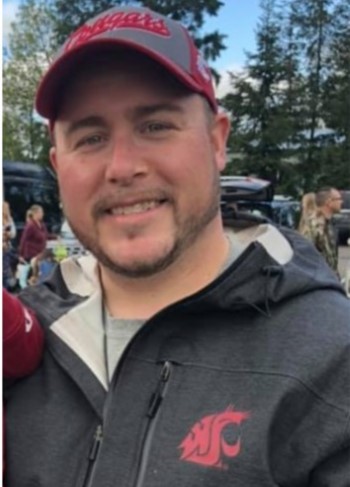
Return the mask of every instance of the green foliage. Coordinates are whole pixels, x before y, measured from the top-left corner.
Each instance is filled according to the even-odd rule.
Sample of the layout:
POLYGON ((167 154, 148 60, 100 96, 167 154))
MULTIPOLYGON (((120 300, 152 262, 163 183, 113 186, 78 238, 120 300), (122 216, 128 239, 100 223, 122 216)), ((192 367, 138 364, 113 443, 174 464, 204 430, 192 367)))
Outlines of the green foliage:
POLYGON ((334 16, 332 41, 330 47, 327 62, 332 68, 329 76, 324 84, 322 94, 323 100, 324 116, 327 126, 335 130, 341 140, 341 144, 334 153, 332 159, 332 172, 339 167, 339 180, 343 178, 343 187, 350 187, 350 55, 350 4, 349 0, 341 0, 337 5, 334 12, 334 16))
POLYGON ((342 188, 350 186, 350 64, 349 60, 350 42, 350 0, 261 0, 261 15, 256 34, 256 53, 248 53, 244 74, 231 75, 232 90, 221 102, 232 115, 233 127, 229 144, 229 152, 237 156, 228 166, 227 173, 252 174, 272 180, 280 191, 295 194, 327 184, 342 188))
POLYGON ((280 40, 281 30, 281 19, 273 0, 263 0, 261 4, 263 12, 257 31, 257 54, 248 53, 248 59, 246 68, 247 76, 232 75, 233 93, 229 94, 222 102, 226 109, 233 113, 234 127, 230 141, 233 146, 245 154, 244 163, 244 173, 249 174, 254 173, 275 183, 279 183, 279 175, 281 170, 282 146, 289 132, 288 120, 286 114, 282 84, 286 78, 283 50, 280 40))
POLYGON ((3 158, 8 159, 25 160, 45 163, 48 158, 47 148, 48 144, 47 130, 35 115, 33 109, 34 95, 43 71, 50 59, 51 55, 52 14, 48 8, 45 1, 28 0, 19 7, 17 20, 12 27, 12 33, 10 37, 10 55, 3 66, 3 158))

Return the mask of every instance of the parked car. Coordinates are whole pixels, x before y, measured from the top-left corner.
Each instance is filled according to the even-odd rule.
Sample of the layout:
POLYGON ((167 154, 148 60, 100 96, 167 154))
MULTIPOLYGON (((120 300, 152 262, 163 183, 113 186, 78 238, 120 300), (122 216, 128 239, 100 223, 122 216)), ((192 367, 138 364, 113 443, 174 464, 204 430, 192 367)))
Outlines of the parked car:
POLYGON ((272 183, 262 179, 247 177, 235 177, 227 176, 221 178, 221 203, 224 216, 231 204, 234 204, 238 212, 244 212, 257 217, 257 220, 274 223, 292 228, 296 228, 298 223, 300 211, 300 204, 291 197, 282 195, 275 195, 272 183))
POLYGON ((222 176, 220 179, 222 200, 224 203, 235 202, 241 200, 250 201, 248 200, 259 201, 270 201, 273 199, 274 193, 273 187, 270 181, 251 177, 237 176, 222 176))
POLYGON ((350 190, 340 190, 343 199, 342 206, 340 213, 334 215, 333 219, 338 239, 338 243, 341 245, 346 245, 348 240, 350 237, 350 190))
POLYGON ((58 184, 54 172, 48 167, 37 164, 27 162, 9 161, 3 161, 3 197, 10 205, 11 211, 17 230, 17 242, 25 225, 26 213, 30 206, 37 203, 43 207, 45 214, 44 220, 49 232, 54 232, 56 226, 60 226, 62 218, 62 213, 60 209, 58 184))
POLYGON ((300 203, 292 199, 288 200, 278 200, 274 200, 266 202, 254 202, 250 201, 248 202, 242 201, 238 202, 238 209, 241 211, 248 211, 258 215, 266 217, 270 221, 276 224, 290 228, 297 228, 300 211, 300 203))

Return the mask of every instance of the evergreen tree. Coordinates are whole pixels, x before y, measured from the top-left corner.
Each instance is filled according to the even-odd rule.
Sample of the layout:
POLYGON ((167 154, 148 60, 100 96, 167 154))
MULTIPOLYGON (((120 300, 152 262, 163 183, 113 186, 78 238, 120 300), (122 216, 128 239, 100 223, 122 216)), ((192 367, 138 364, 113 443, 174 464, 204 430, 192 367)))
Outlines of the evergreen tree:
POLYGON ((330 67, 330 74, 324 85, 323 95, 324 117, 327 127, 334 130, 337 144, 333 145, 327 152, 327 157, 325 160, 325 170, 328 176, 329 184, 344 188, 350 187, 350 55, 350 0, 339 0, 333 13, 332 30, 332 39, 329 52, 327 58, 327 63, 330 67))
POLYGON ((326 61, 331 39, 331 24, 332 18, 331 14, 334 0, 293 0, 293 9, 294 21, 297 28, 296 38, 299 43, 301 55, 302 74, 304 78, 303 94, 303 109, 305 116, 305 126, 299 152, 301 163, 300 171, 302 176, 301 185, 306 192, 319 184, 319 180, 322 176, 322 146, 317 132, 324 127, 322 99, 322 89, 329 72, 329 68, 326 61))
POLYGON ((281 0, 278 4, 272 0, 265 0, 261 2, 262 13, 256 35, 257 45, 255 54, 248 53, 244 75, 232 75, 232 92, 222 100, 223 105, 232 114, 233 128, 230 140, 230 152, 236 155, 236 159, 228 166, 227 173, 253 174, 270 179, 277 185, 277 191, 285 191, 292 194, 315 189, 321 185, 349 186, 350 172, 349 160, 350 106, 350 60, 349 56, 350 16, 350 0, 281 0))
POLYGON ((230 140, 231 151, 243 154, 242 160, 234 162, 235 170, 245 174, 253 174, 279 184, 283 167, 283 144, 290 134, 289 122, 286 116, 285 84, 287 73, 283 47, 281 41, 282 17, 275 0, 262 0, 260 5, 262 12, 256 33, 257 45, 257 50, 255 54, 249 53, 244 75, 231 75, 232 83, 232 92, 223 99, 222 103, 227 110, 232 113, 233 121, 233 128, 230 140))

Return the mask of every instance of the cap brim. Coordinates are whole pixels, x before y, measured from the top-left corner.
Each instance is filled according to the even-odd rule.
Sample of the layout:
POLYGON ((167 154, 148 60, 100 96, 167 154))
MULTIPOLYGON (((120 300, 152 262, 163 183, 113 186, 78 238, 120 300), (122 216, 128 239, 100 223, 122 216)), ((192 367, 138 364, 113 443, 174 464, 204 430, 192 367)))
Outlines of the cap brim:
MULTIPOLYGON (((123 47, 135 50, 151 58, 161 65, 178 79, 183 84, 195 92, 204 94, 203 87, 199 85, 196 81, 181 68, 162 56, 161 54, 136 42, 123 39, 96 39, 71 50, 59 57, 51 66, 42 79, 36 94, 35 106, 38 113, 45 118, 53 121, 57 115, 58 104, 60 99, 59 93, 63 88, 65 82, 70 76, 72 72, 77 70, 77 66, 80 59, 85 58, 88 54, 107 47, 123 47)), ((214 99, 211 104, 215 103, 214 99)))

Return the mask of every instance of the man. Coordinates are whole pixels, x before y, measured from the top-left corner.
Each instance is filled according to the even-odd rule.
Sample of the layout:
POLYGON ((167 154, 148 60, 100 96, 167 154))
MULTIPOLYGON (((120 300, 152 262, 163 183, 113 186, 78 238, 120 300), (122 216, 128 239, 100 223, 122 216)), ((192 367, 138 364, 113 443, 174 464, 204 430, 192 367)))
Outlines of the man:
POLYGON ((329 187, 325 188, 322 188, 316 193, 315 200, 317 211, 309 220, 309 234, 308 236, 318 250, 323 256, 330 267, 338 274, 338 255, 337 240, 332 222, 332 218, 335 214, 340 212, 342 203, 342 197, 339 191, 334 188, 329 187))
POLYGON ((336 279, 313 247, 289 230, 284 235, 269 225, 253 226, 242 231, 225 230, 219 210, 220 191, 219 174, 224 167, 229 123, 226 115, 218 110, 207 66, 182 26, 149 10, 138 8, 115 8, 88 22, 68 39, 41 82, 35 103, 40 114, 49 119, 53 143, 50 156, 58 177, 65 213, 72 229, 93 255, 63 261, 47 283, 23 291, 21 299, 34 307, 47 333, 47 349, 42 366, 34 375, 9 389, 7 405, 7 486, 93 487, 129 486, 147 487, 280 485, 345 487, 348 483, 349 354, 345 352, 349 339, 349 303, 336 279))

